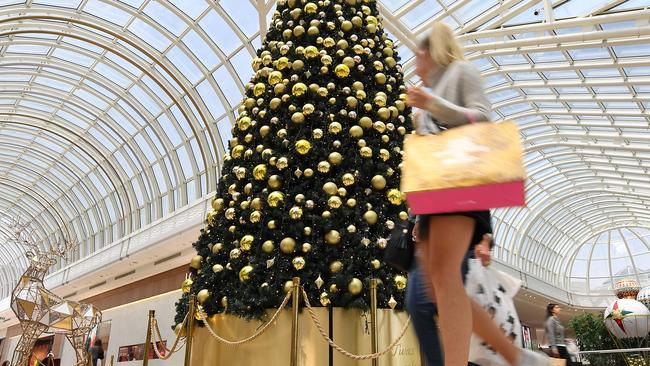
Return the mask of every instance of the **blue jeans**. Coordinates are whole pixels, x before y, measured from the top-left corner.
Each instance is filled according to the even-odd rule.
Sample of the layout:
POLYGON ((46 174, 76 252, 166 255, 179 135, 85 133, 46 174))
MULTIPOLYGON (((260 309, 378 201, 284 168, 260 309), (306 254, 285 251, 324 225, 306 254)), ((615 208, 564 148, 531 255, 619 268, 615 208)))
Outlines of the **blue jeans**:
MULTIPOLYGON (((427 366, 444 366, 444 359, 442 353, 439 335, 437 329, 436 317, 438 312, 436 304, 430 299, 427 290, 427 284, 423 277, 421 272, 415 263, 409 272, 406 296, 406 302, 407 310, 411 316, 413 325, 419 342, 421 352, 424 356, 427 366)), ((468 270, 468 260, 473 257, 473 251, 469 250, 462 264, 461 272, 464 280, 468 270)))

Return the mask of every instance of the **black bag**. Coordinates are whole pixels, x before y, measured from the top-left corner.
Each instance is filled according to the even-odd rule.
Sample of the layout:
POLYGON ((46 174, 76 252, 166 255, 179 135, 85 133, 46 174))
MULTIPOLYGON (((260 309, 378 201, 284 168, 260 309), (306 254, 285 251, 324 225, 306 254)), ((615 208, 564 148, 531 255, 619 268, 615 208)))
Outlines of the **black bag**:
POLYGON ((388 240, 384 255, 384 262, 401 271, 407 272, 412 266, 414 258, 414 245, 415 245, 412 234, 415 223, 411 220, 398 220, 388 240))

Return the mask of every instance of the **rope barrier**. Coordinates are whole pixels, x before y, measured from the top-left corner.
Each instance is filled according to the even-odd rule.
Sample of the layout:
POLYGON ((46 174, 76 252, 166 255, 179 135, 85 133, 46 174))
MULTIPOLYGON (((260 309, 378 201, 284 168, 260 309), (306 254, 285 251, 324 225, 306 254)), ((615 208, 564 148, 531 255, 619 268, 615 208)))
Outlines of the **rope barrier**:
MULTIPOLYGON (((150 329, 152 336, 153 349, 159 359, 166 360, 171 357, 174 353, 178 352, 184 345, 178 346, 180 339, 186 337, 182 337, 180 331, 177 335, 176 339, 170 350, 163 344, 165 355, 162 355, 158 347, 158 341, 162 342, 162 338, 159 327, 157 321, 155 317, 152 317, 150 324, 150 329)), ((188 315, 187 313, 183 321, 181 329, 186 326, 188 315)))
POLYGON ((250 342, 258 337, 266 331, 269 327, 276 319, 280 313, 286 306, 288 302, 291 297, 291 291, 285 297, 282 303, 270 320, 263 325, 258 331, 251 336, 245 339, 237 341, 231 341, 221 337, 214 331, 207 320, 203 311, 198 312, 200 320, 201 320, 211 335, 220 342, 224 343, 230 346, 238 346, 250 342))
POLYGON ((410 324, 411 317, 409 316, 398 338, 391 343, 387 348, 380 352, 362 355, 356 355, 347 351, 338 345, 328 336, 323 327, 318 320, 314 311, 309 302, 308 296, 304 288, 302 291, 305 303, 311 318, 321 335, 327 342, 330 346, 345 356, 352 359, 359 360, 376 359, 386 354, 398 344, 403 338, 410 324))

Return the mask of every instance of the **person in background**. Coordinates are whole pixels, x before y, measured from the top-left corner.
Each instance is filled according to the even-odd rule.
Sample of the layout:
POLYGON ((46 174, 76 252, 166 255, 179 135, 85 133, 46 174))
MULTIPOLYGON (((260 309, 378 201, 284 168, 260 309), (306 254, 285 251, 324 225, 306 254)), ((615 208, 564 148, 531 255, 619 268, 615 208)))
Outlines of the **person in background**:
POLYGON ((548 339, 551 350, 551 355, 556 358, 565 359, 569 365, 571 361, 570 355, 567 350, 565 339, 565 330, 558 317, 562 309, 558 304, 551 303, 547 305, 547 318, 545 324, 545 330, 547 339, 548 339))
POLYGON ((92 366, 97 366, 98 364, 98 360, 100 359, 104 360, 104 356, 103 345, 101 339, 96 339, 93 346, 89 349, 89 353, 91 357, 92 362, 92 366))
MULTIPOLYGON (((487 342, 512 366, 548 366, 547 356, 515 347, 480 305, 470 300, 465 291, 461 270, 466 254, 480 240, 473 240, 491 232, 491 221, 490 212, 486 210, 421 216, 418 225, 422 243, 416 246, 418 253, 418 264, 426 284, 430 300, 436 303, 439 313, 439 325, 443 348, 445 366, 466 366, 468 361, 470 337, 473 331, 487 342), (445 296, 436 296, 437 292, 445 296)), ((471 62, 465 61, 461 47, 450 28, 443 23, 435 22, 432 26, 430 34, 420 44, 416 56, 416 72, 430 92, 418 87, 410 88, 407 92, 407 103, 411 106, 422 110, 426 118, 415 118, 417 134, 435 134, 442 128, 452 128, 475 122, 490 120, 491 107, 483 88, 480 72, 471 62)))

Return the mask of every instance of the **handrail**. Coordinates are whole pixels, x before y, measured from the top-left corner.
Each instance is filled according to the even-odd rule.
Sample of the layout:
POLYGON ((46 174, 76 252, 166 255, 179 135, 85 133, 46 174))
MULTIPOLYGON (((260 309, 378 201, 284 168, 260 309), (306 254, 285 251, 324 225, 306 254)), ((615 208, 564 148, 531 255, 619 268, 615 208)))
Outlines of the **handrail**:
POLYGON ((581 355, 586 354, 602 354, 621 353, 642 352, 650 352, 650 347, 645 347, 647 348, 639 348, 621 349, 601 350, 583 351, 579 351, 580 356, 581 355))

